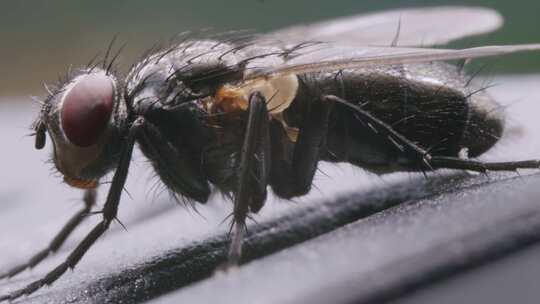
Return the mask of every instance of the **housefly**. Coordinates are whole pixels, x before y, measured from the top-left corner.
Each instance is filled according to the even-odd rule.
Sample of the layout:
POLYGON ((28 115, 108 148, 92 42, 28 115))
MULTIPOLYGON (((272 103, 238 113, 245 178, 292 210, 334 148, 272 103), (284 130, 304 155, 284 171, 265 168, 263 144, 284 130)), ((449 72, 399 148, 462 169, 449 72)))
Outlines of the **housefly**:
POLYGON ((52 142, 54 164, 68 185, 84 189, 84 206, 65 226, 47 247, 25 263, 6 272, 2 277, 11 277, 38 264, 50 253, 56 251, 76 226, 91 212, 96 200, 96 186, 105 174, 115 171, 101 214, 103 218, 59 266, 35 282, 0 299, 14 299, 51 284, 76 264, 116 218, 135 143, 139 145, 163 183, 174 193, 191 201, 206 203, 213 187, 230 197, 234 204, 232 216, 234 231, 229 251, 229 264, 236 264, 240 257, 246 218, 263 207, 269 186, 277 196, 288 199, 306 194, 310 190, 318 161, 347 162, 378 174, 400 171, 428 171, 444 168, 478 171, 537 168, 540 161, 484 162, 473 159, 493 147, 504 131, 504 119, 496 103, 483 89, 472 84, 460 67, 442 61, 460 60, 540 49, 540 44, 488 46, 456 50, 425 47, 443 44, 458 38, 493 31, 501 25, 503 19, 495 12, 485 8, 438 7, 399 10, 350 17, 304 26, 297 26, 264 35, 224 35, 196 39, 190 36, 167 48, 151 52, 133 67, 122 81, 111 69, 112 61, 105 59, 103 65, 83 67, 50 92, 33 127, 38 150, 45 146, 47 134, 52 142))

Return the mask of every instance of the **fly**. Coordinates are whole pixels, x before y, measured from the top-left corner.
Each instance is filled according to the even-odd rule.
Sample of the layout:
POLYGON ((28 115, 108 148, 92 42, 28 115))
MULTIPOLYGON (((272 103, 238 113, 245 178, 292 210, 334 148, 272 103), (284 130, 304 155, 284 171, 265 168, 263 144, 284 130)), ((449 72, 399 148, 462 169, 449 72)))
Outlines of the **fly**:
POLYGON ((164 184, 175 194, 196 202, 206 203, 213 187, 232 198, 234 231, 229 251, 229 264, 237 264, 240 258, 246 218, 263 207, 269 186, 278 197, 290 198, 304 195, 310 190, 318 161, 346 162, 379 174, 400 171, 428 171, 444 168, 479 171, 538 168, 540 161, 484 162, 473 159, 493 147, 504 131, 504 120, 496 102, 480 87, 473 86, 460 68, 440 61, 467 59, 540 49, 540 44, 488 46, 457 50, 428 48, 419 46, 443 44, 458 38, 493 31, 501 25, 502 19, 496 12, 484 8, 441 7, 398 10, 350 17, 304 26, 297 26, 261 36, 195 39, 189 37, 167 49, 155 52, 134 65, 124 80, 118 80, 106 58, 102 67, 90 66, 80 70, 49 93, 34 126, 37 149, 44 148, 47 134, 52 142, 54 163, 68 185, 84 189, 84 206, 44 250, 0 276, 11 277, 38 264, 51 252, 55 252, 95 205, 97 184, 106 173, 115 171, 102 213, 103 218, 60 265, 41 279, 0 299, 11 300, 34 292, 43 286, 52 284, 69 269, 74 268, 88 250, 116 218, 135 143, 139 146, 164 184), (455 20, 470 20, 456 24, 455 20))

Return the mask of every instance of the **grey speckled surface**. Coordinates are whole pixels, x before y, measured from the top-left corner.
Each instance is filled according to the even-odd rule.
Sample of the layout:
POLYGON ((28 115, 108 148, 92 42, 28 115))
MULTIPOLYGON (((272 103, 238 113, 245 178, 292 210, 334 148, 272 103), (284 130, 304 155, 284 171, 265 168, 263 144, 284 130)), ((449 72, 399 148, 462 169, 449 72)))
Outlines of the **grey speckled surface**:
MULTIPOLYGON (((143 158, 139 156, 135 161, 127 189, 133 198, 123 196, 120 217, 128 232, 116 225, 90 251, 74 271, 63 276, 56 284, 20 301, 26 303, 140 302, 152 298, 151 303, 228 303, 335 303, 389 298, 425 286, 426 282, 452 274, 463 267, 474 265, 535 242, 539 238, 540 218, 540 177, 522 171, 522 179, 513 174, 469 177, 452 173, 434 173, 427 181, 418 175, 396 174, 382 179, 345 166, 323 166, 317 178, 317 188, 307 197, 291 203, 271 200, 250 229, 245 266, 212 276, 212 269, 223 260, 227 226, 220 223, 230 210, 230 204, 217 195, 211 203, 198 209, 202 216, 177 206, 151 187, 154 182, 143 158)), ((31 138, 24 136, 37 108, 0 102, 0 137, 3 141, 0 177, 0 270, 23 260, 42 247, 78 207, 80 193, 67 189, 43 161, 47 159, 47 152, 34 152, 31 138)), ((540 124, 537 120, 540 76, 496 79, 498 85, 490 91, 508 106, 509 134, 485 159, 522 159, 540 155, 540 124)), ((10 280, 0 281, 0 295, 38 278, 64 258, 97 219, 92 217, 68 242, 63 250, 35 269, 10 280)), ((430 299, 429 289, 419 289, 417 299, 430 299)))

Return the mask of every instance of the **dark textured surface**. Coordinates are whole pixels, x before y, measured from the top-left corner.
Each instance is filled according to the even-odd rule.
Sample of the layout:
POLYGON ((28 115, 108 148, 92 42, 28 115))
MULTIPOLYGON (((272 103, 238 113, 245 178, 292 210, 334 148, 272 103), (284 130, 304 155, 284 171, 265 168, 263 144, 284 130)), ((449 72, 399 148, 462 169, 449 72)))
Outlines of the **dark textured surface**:
POLYGON ((437 284, 426 286, 391 303, 396 304, 421 304, 436 303, 440 304, 461 303, 478 303, 501 304, 511 303, 536 304, 540 297, 540 292, 538 288, 538 279, 540 275, 540 247, 537 242, 535 245, 505 257, 493 263, 489 263, 446 279, 437 284))
POLYGON ((391 299, 432 282, 464 268, 480 264, 540 240, 540 203, 536 200, 540 195, 540 175, 525 179, 515 179, 479 184, 464 184, 447 192, 437 189, 440 194, 426 199, 406 203, 351 224, 325 235, 262 260, 254 262, 229 275, 214 278, 162 299, 162 303, 172 302, 183 303, 249 303, 252 298, 258 303, 368 303, 391 299), (494 195, 499 199, 485 200, 489 195, 494 195), (264 299, 258 299, 262 295, 266 295, 264 299))
MULTIPOLYGON (((430 288, 428 284, 473 266, 494 267, 507 261, 495 259, 535 243, 540 237, 540 176, 531 171, 522 171, 522 177, 512 174, 496 174, 473 176, 461 173, 438 172, 425 179, 420 175, 397 174, 382 179, 345 166, 322 166, 324 173, 318 175, 316 187, 308 197, 291 203, 271 200, 250 227, 245 266, 212 276, 213 268, 223 261, 228 224, 219 224, 230 211, 230 205, 217 195, 209 205, 199 207, 200 216, 168 201, 167 196, 154 195, 151 186, 154 182, 142 158, 137 157, 127 188, 133 199, 123 196, 120 217, 128 231, 115 224, 105 237, 92 248, 74 272, 68 273, 52 286, 18 302, 23 303, 135 303, 169 293, 149 302, 164 303, 339 303, 387 299, 410 295, 409 301, 439 302, 445 294, 447 300, 459 292, 445 292, 445 284, 430 288)), ((2 120, 1 137, 5 142, 0 174, 0 270, 21 261, 46 244, 56 230, 79 208, 78 193, 68 189, 47 172, 45 153, 33 151, 31 138, 23 137, 36 109, 2 102, 0 109, 2 120)), ((486 159, 521 159, 540 154, 540 142, 535 103, 540 93, 538 76, 496 80, 502 84, 491 92, 511 107, 506 108, 510 117, 507 137, 486 159)), ((68 242, 63 250, 40 266, 13 279, 0 281, 0 295, 40 277, 60 261, 97 219, 92 217, 68 242)), ((453 279, 453 286, 460 286, 458 276, 453 279)), ((474 280, 469 279, 469 285, 482 280, 482 276, 474 280)))

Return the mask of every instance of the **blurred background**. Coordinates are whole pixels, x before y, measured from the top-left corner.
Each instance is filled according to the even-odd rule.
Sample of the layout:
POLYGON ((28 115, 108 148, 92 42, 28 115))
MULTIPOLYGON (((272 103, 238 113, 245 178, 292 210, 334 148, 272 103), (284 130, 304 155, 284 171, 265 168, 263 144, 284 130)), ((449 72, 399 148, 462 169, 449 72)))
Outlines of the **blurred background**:
MULTIPOLYGON (((156 0, 152 1, 134 0, 129 1, 123 0, 110 1, 102 0, 85 1, 75 0, 58 0, 54 1, 0 1, 0 68, 0 97, 45 95, 42 83, 52 83, 71 66, 77 67, 85 64, 97 54, 103 54, 114 35, 118 35, 119 44, 127 43, 119 61, 122 73, 146 50, 156 43, 166 41, 182 31, 208 28, 223 30, 248 29, 258 31, 267 31, 294 24, 315 21, 342 16, 400 7, 447 5, 472 5, 492 7, 500 11, 507 20, 504 28, 486 37, 477 37, 458 42, 453 46, 470 46, 483 44, 539 42, 540 13, 540 1, 533 0, 513 1, 502 0, 492 1, 437 1, 345 0, 297 0, 293 1, 277 0, 234 0, 228 1, 192 0, 156 0)), ((491 60, 489 72, 519 73, 540 71, 540 53, 531 53, 491 60)))

